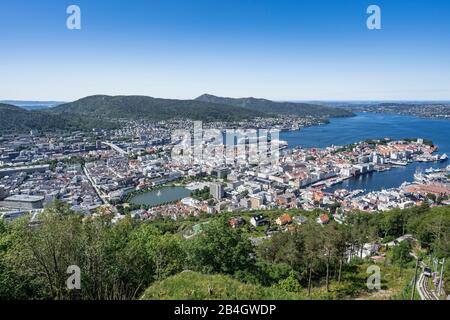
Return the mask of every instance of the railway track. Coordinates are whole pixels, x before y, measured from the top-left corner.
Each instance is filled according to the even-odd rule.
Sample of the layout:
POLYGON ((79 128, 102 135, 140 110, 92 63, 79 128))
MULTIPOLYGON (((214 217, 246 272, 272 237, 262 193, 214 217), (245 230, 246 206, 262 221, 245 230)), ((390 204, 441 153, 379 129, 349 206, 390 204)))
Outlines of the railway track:
POLYGON ((421 273, 417 284, 417 288, 420 296, 422 300, 438 300, 438 298, 434 292, 429 286, 429 278, 424 275, 424 273, 421 273))

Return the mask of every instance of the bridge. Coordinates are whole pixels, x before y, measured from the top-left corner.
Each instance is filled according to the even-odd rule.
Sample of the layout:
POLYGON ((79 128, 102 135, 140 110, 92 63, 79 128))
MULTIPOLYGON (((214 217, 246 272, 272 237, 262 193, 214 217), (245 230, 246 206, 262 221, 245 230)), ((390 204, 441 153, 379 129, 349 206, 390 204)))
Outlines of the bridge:
POLYGON ((117 152, 122 155, 128 155, 128 152, 121 148, 115 144, 107 142, 102 142, 102 144, 109 146, 109 147, 117 152))

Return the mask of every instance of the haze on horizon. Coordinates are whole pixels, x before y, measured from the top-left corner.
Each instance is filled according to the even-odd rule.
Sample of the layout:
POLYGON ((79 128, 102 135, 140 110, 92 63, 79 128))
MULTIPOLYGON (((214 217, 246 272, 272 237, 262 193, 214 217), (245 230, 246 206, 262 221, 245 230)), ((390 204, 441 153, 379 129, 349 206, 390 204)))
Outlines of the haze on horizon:
POLYGON ((71 101, 93 94, 124 95, 145 95, 164 98, 191 99, 205 93, 221 96, 240 97, 252 96, 276 100, 330 101, 343 100, 450 100, 450 2, 445 0, 428 1, 424 0, 373 1, 353 0, 339 2, 330 0, 304 1, 197 0, 193 1, 169 0, 135 1, 131 4, 124 1, 75 1, 82 11, 82 30, 70 30, 66 28, 66 8, 73 2, 45 0, 37 2, 17 0, 11 2, 1 1, 0 37, 4 46, 0 53, 0 100, 34 100, 71 101), (367 30, 366 25, 366 10, 369 4, 378 4, 382 11, 382 30, 367 30))

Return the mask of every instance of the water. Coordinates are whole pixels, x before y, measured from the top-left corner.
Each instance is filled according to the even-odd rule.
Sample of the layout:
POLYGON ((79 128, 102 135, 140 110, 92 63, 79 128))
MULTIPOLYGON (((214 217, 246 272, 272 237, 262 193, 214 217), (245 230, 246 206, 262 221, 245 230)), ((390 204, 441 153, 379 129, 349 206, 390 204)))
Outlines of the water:
MULTIPOLYGON (((450 121, 438 119, 427 119, 410 116, 370 113, 358 113, 356 117, 331 119, 330 124, 305 128, 301 131, 285 132, 280 133, 280 139, 288 141, 289 147, 301 146, 306 148, 317 147, 321 148, 333 145, 344 145, 363 140, 388 137, 393 139, 412 138, 422 138, 432 140, 439 148, 438 153, 446 153, 450 156, 450 121)), ((377 172, 348 179, 342 183, 327 189, 327 191, 333 191, 340 188, 345 188, 349 190, 362 189, 372 191, 401 186, 404 181, 413 181, 413 176, 417 168, 440 168, 448 166, 448 162, 420 163, 415 162, 405 167, 393 168, 389 171, 377 172)))
POLYGON ((160 205, 164 203, 180 200, 191 195, 191 191, 183 187, 166 187, 160 189, 140 194, 132 198, 130 201, 133 204, 140 205, 144 205, 155 206, 160 205))

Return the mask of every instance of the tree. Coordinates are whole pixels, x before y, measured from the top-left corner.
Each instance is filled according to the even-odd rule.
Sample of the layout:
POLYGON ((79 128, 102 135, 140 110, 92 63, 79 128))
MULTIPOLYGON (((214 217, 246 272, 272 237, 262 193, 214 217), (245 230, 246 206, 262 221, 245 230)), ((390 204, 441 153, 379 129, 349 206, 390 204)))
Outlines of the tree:
POLYGON ((306 224, 302 230, 304 235, 305 243, 305 247, 306 267, 308 282, 308 297, 311 293, 312 283, 312 274, 314 269, 318 269, 324 253, 323 250, 324 247, 323 242, 322 231, 322 227, 316 223, 312 222, 306 224))
POLYGON ((288 277, 282 280, 278 283, 276 287, 277 287, 284 290, 288 292, 299 292, 302 288, 298 280, 298 278, 297 274, 293 271, 291 271, 288 277))
POLYGON ((401 271, 406 265, 406 264, 412 260, 412 256, 410 255, 411 251, 411 244, 407 241, 406 240, 401 242, 396 246, 394 247, 393 252, 393 262, 399 264, 401 271))
POLYGON ((225 217, 221 217, 205 226, 204 230, 191 241, 188 246, 188 258, 189 264, 193 269, 207 273, 223 273, 233 275, 236 271, 250 270, 255 266, 255 255, 253 247, 249 240, 243 235, 241 229, 234 229, 230 227, 225 217))
POLYGON ((359 257, 362 257, 363 248, 364 244, 373 239, 376 238, 377 228, 371 223, 373 222, 372 217, 368 212, 357 211, 350 214, 347 221, 349 225, 349 239, 352 246, 351 251, 351 256, 354 252, 358 252, 359 257))
POLYGON ((301 232, 295 230, 291 232, 274 234, 270 239, 259 246, 258 251, 259 256, 273 263, 285 263, 295 270, 301 272, 304 266, 305 258, 304 260, 305 253, 304 238, 301 232))
POLYGON ((13 297, 68 299, 72 297, 72 293, 67 288, 67 268, 72 265, 79 266, 81 273, 81 288, 77 295, 81 299, 133 299, 138 297, 140 293, 154 281, 169 276, 182 270, 185 256, 180 239, 175 235, 162 235, 159 230, 147 224, 141 224, 128 217, 112 225, 110 216, 104 216, 87 219, 70 210, 68 206, 61 203, 56 203, 45 209, 40 215, 38 224, 30 224, 30 216, 13 222, 5 237, 1 236, 0 244, 5 243, 6 252, 0 249, 0 282, 2 286, 11 290, 13 297), (3 270, 3 266, 7 266, 7 270, 3 270))
POLYGON ((346 245, 348 237, 345 228, 340 225, 336 223, 331 223, 324 227, 323 234, 323 249, 325 257, 326 269, 326 287, 327 293, 329 290, 330 266, 332 264, 336 266, 337 263, 339 263, 339 280, 341 276, 343 257, 346 250, 346 245))

